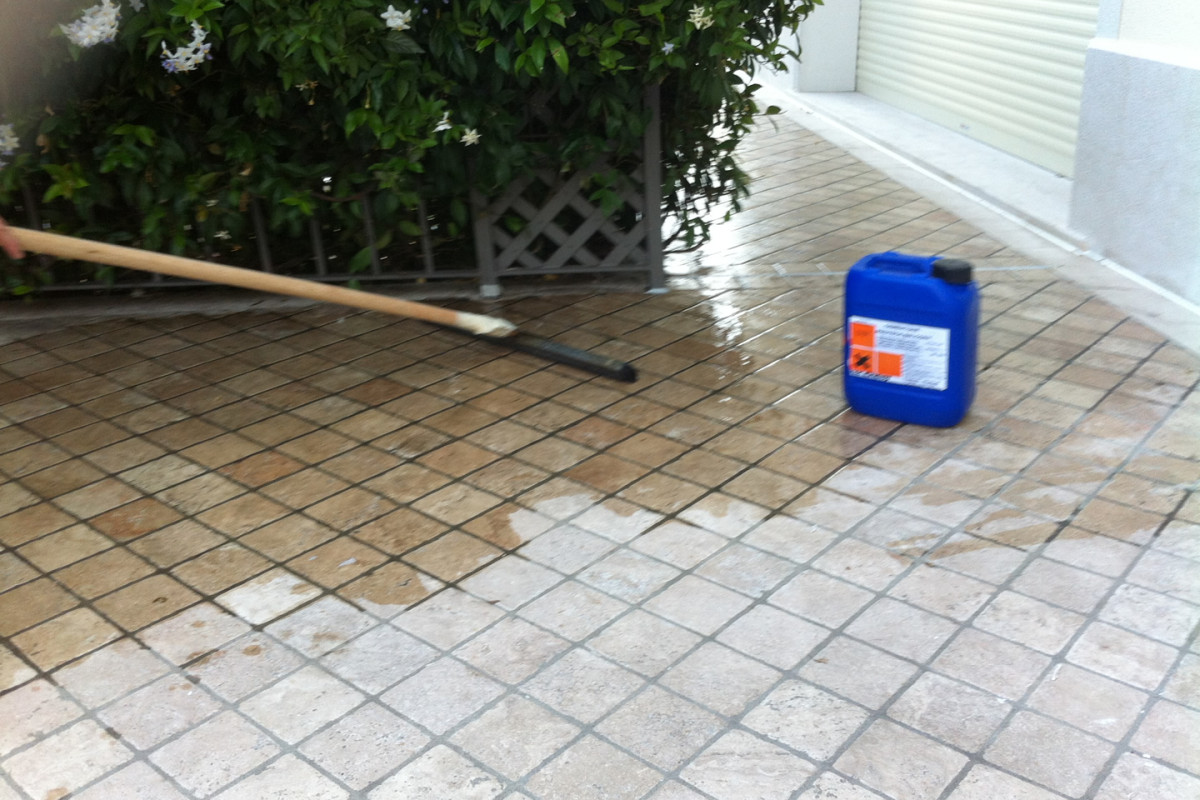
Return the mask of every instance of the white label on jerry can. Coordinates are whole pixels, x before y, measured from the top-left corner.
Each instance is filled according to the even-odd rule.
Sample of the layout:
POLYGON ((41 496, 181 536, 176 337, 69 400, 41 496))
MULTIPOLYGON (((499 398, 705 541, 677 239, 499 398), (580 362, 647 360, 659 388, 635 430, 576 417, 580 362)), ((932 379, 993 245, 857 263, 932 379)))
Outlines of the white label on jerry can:
POLYGON ((942 391, 948 388, 950 329, 903 323, 850 315, 848 322, 849 353, 847 366, 851 374, 860 377, 920 388, 942 391))

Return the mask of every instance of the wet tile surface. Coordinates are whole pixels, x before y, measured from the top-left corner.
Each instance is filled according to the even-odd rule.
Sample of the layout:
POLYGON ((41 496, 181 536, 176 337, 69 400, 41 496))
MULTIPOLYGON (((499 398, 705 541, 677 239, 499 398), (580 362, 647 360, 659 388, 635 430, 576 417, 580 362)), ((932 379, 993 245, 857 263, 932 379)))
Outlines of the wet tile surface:
POLYGON ((758 190, 702 251, 670 259, 671 293, 584 293, 505 299, 488 309, 530 330, 635 363, 641 380, 621 385, 407 321, 331 307, 66 323, 0 347, 0 773, 0 798, 451 798, 784 799, 1184 798, 1200 794, 1200 500, 1200 360, 1108 305, 786 119, 758 130, 746 152, 758 190), (840 388, 842 274, 858 257, 890 247, 973 259, 984 293, 978 401, 961 426, 940 431, 867 418, 847 410, 840 388))

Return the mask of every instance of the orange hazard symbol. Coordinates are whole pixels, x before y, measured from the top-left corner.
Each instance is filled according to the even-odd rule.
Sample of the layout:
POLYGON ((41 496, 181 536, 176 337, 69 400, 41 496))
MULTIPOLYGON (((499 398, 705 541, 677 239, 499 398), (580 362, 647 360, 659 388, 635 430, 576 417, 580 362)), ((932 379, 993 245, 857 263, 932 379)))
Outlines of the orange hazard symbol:
POLYGON ((849 369, 854 372, 865 373, 889 377, 900 377, 903 373, 903 358, 901 354, 876 350, 876 326, 867 323, 855 322, 850 327, 849 369))

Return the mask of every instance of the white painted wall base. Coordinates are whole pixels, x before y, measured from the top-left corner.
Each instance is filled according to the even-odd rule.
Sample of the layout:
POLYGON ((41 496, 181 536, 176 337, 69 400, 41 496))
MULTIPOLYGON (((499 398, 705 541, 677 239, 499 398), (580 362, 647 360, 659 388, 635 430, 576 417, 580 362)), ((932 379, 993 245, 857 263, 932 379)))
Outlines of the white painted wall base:
POLYGON ((1200 303, 1200 55, 1170 47, 1140 45, 1116 39, 1097 39, 1090 46, 1087 58, 1071 210, 1071 227, 1084 236, 1092 249, 1194 303, 1200 303))

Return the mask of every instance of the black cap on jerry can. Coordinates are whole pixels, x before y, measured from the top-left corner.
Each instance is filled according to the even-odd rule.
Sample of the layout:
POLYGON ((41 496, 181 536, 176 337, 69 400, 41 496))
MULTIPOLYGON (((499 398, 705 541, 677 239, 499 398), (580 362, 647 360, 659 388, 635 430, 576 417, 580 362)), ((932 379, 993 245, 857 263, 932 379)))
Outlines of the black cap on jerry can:
POLYGON ((960 259, 939 259, 932 265, 932 276, 951 284, 962 285, 971 283, 973 276, 973 267, 971 263, 960 259))

